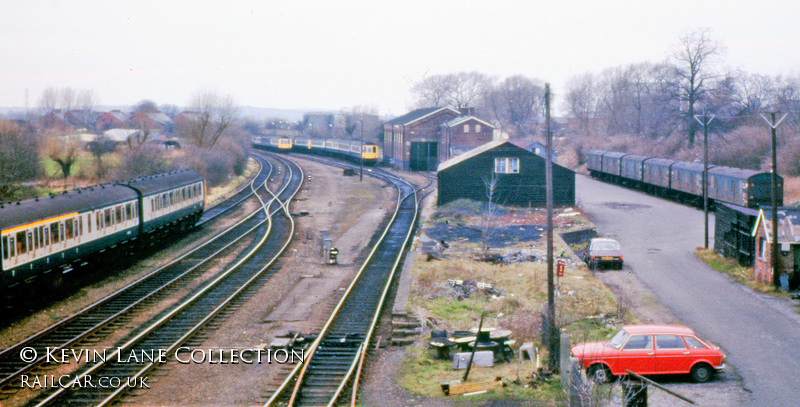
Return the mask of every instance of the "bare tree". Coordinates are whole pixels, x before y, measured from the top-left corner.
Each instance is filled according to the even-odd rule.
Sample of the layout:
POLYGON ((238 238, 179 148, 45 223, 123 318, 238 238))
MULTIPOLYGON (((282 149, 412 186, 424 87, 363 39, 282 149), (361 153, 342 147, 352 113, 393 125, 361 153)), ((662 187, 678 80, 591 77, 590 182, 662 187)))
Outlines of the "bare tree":
POLYGON ((668 61, 672 76, 668 79, 667 85, 673 98, 681 102, 680 114, 688 133, 688 148, 694 147, 697 124, 694 118, 696 104, 704 99, 709 90, 714 86, 714 82, 720 75, 714 71, 716 61, 724 51, 724 47, 712 39, 709 29, 698 29, 685 32, 680 35, 674 51, 668 61))
POLYGON ((416 100, 415 105, 418 108, 433 107, 440 107, 448 104, 448 96, 452 91, 453 84, 447 75, 434 75, 423 77, 422 80, 414 84, 411 90, 416 100))
POLYGON ((487 200, 485 209, 482 215, 483 219, 482 242, 482 248, 484 253, 488 252, 489 249, 488 240, 493 234, 492 223, 499 213, 499 209, 496 203, 495 203, 499 178, 498 179, 498 174, 493 171, 490 178, 483 178, 487 200))
POLYGON ((139 102, 135 105, 133 110, 134 112, 157 111, 158 109, 157 104, 151 100, 147 99, 144 99, 139 102))
POLYGON ((16 198, 22 182, 32 180, 39 175, 40 169, 37 148, 38 139, 30 128, 21 127, 9 121, 0 121, 0 201, 9 201, 16 198))
POLYGON ((590 72, 582 75, 574 76, 568 80, 565 99, 567 111, 577 119, 581 130, 584 131, 588 130, 591 121, 596 118, 599 100, 596 92, 594 76, 590 72))
POLYGON ((44 147, 46 155, 58 165, 64 182, 64 187, 66 188, 68 178, 72 175, 73 165, 77 162, 80 149, 78 141, 70 137, 66 136, 51 135, 46 138, 44 147))
POLYGON ((412 88, 412 92, 415 96, 417 108, 430 107, 438 107, 449 106, 455 108, 474 107, 491 87, 491 79, 481 72, 461 72, 442 75, 432 75, 415 84, 412 88))
POLYGON ((87 144, 87 149, 92 155, 95 167, 95 174, 99 180, 105 178, 108 173, 108 166, 103 160, 103 156, 112 152, 115 150, 115 142, 104 136, 100 136, 87 144))
POLYGON ((514 128, 520 137, 532 131, 531 126, 536 124, 543 113, 543 84, 541 80, 529 78, 521 75, 515 75, 507 78, 492 88, 488 93, 484 106, 495 119, 514 128))
POLYGON ((200 148, 212 148, 220 138, 226 135, 229 128, 238 118, 238 108, 230 95, 220 95, 216 93, 208 91, 202 91, 195 96, 191 104, 194 113, 188 122, 186 127, 182 129, 182 136, 188 139, 200 148))

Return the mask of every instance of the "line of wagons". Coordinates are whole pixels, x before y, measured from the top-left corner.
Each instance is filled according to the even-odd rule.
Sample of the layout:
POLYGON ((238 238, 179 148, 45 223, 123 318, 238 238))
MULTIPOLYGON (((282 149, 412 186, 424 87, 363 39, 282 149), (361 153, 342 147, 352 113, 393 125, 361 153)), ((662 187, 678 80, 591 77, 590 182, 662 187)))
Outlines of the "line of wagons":
POLYGON ((363 143, 359 140, 339 139, 330 139, 300 136, 296 137, 274 136, 252 136, 252 143, 255 148, 259 148, 282 151, 294 151, 304 153, 319 154, 332 156, 358 162, 362 160, 364 165, 374 165, 381 162, 383 158, 382 152, 378 145, 370 143, 363 143))
POLYGON ((125 252, 135 251, 134 243, 141 244, 184 232, 196 224, 204 210, 205 188, 203 175, 191 170, 179 170, 171 172, 120 182, 79 189, 61 194, 15 202, 0 203, 0 245, 2 272, 0 276, 0 293, 8 300, 39 289, 59 287, 64 275, 78 265, 109 263, 125 252))
MULTIPOLYGON (((593 150, 588 153, 588 171, 593 178, 624 185, 631 188, 639 189, 651 194, 677 200, 692 205, 703 206, 703 164, 641 155, 599 150, 593 150)), ((754 208, 772 204, 771 173, 724 166, 708 165, 708 189, 709 205, 713 207, 714 202, 724 202, 745 207, 754 208)), ((778 176, 777 185, 778 206, 783 204, 783 179, 778 176)))

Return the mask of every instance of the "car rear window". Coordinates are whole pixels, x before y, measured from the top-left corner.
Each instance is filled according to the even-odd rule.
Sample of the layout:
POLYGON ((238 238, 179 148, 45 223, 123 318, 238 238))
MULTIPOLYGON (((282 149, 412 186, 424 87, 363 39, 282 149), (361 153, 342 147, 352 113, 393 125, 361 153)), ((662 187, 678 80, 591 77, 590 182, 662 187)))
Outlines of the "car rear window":
POLYGON ((592 251, 593 250, 620 250, 620 245, 616 242, 594 242, 591 246, 592 251))
POLYGON ((656 349, 686 349, 686 346, 679 336, 675 335, 656 335, 656 349))
POLYGON ((683 337, 686 343, 690 349, 704 349, 707 347, 701 342, 693 337, 683 337))

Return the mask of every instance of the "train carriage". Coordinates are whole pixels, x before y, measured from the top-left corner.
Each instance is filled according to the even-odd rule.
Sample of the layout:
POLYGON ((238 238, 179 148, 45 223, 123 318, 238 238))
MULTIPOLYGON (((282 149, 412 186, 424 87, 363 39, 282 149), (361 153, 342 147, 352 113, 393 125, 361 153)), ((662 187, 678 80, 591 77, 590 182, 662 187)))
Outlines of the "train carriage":
POLYGON ((8 289, 24 281, 30 283, 46 274, 53 273, 49 278, 56 282, 60 280, 60 274, 71 270, 72 264, 90 254, 135 238, 138 233, 138 217, 135 210, 138 206, 137 193, 128 187, 117 185, 102 185, 43 198, 38 198, 0 205, 0 243, 2 254, 2 287, 8 289))
POLYGON ((593 177, 597 177, 603 170, 603 163, 602 158, 606 151, 602 150, 593 150, 588 152, 588 161, 587 168, 593 177))
POLYGON ((643 179, 643 163, 651 157, 633 154, 628 154, 620 158, 620 176, 622 180, 622 183, 638 188, 641 184, 643 179))
POLYGON ((605 178, 612 180, 617 181, 620 175, 621 166, 620 162, 622 157, 626 155, 626 153, 612 152, 605 152, 602 157, 602 174, 604 174, 605 178))
POLYGON ((134 189, 140 194, 141 220, 141 233, 152 233, 158 229, 174 226, 183 229, 197 222, 203 211, 205 196, 205 187, 203 177, 197 172, 190 170, 181 170, 132 180, 124 184, 134 189))
POLYGON ((672 164, 676 163, 677 161, 669 159, 659 158, 651 158, 643 162, 642 167, 642 172, 643 186, 649 192, 655 194, 662 195, 671 187, 670 180, 671 180, 670 173, 672 164))
POLYGON ((262 137, 262 145, 275 149, 284 151, 292 149, 292 139, 288 137, 276 136, 267 137, 267 143, 264 143, 262 137))
MULTIPOLYGON (((703 173, 703 164, 679 161, 675 163, 671 166, 671 190, 674 191, 688 199, 694 199, 698 197, 702 197, 703 173)), ((710 164, 709 168, 715 167, 710 164)))
MULTIPOLYGON (((745 207, 754 207, 771 204, 771 174, 750 170, 720 166, 709 169, 709 199, 726 202, 745 207)), ((778 196, 782 197, 782 178, 778 176, 778 196)), ((781 197, 777 205, 783 205, 781 197)))

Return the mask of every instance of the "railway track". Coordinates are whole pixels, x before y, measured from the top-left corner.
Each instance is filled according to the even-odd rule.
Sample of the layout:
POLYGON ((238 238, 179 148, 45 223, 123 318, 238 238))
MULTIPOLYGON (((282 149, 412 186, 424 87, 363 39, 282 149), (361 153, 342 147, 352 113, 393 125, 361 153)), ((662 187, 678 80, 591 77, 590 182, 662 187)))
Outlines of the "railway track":
POLYGON ((183 343, 202 330, 207 323, 215 318, 236 300, 253 283, 261 278, 290 242, 293 231, 293 222, 288 212, 288 203, 302 186, 303 172, 297 167, 287 173, 289 180, 277 194, 267 190, 273 199, 266 202, 259 197, 264 212, 272 214, 283 212, 286 216, 268 216, 260 222, 259 242, 212 281, 204 285, 190 295, 182 299, 173 307, 123 343, 117 346, 103 360, 90 362, 78 373, 72 375, 70 383, 49 394, 35 400, 36 405, 106 405, 132 389, 128 386, 101 386, 100 378, 130 384, 130 380, 142 380, 148 372, 167 360, 157 358, 147 363, 132 362, 128 356, 140 351, 143 356, 157 354, 170 355, 183 343), (92 385, 80 385, 86 382, 92 385))
MULTIPOLYGON (((93 304, 69 318, 7 349, 0 353, 0 384, 4 385, 4 395, 8 396, 20 387, 20 376, 28 372, 39 372, 53 367, 42 362, 48 362, 48 351, 73 348, 80 345, 89 348, 103 337, 124 325, 139 311, 157 301, 175 293, 181 286, 187 286, 187 280, 198 275, 211 264, 211 260, 231 251, 233 246, 265 222, 267 217, 261 209, 252 214, 193 250, 161 268, 152 272, 116 293, 93 304), (23 349, 30 355, 38 355, 34 358, 21 357, 23 349)), ((272 172, 272 165, 267 164, 267 171, 262 171, 250 185, 251 192, 264 188, 272 172)), ((290 183, 288 179, 281 187, 281 192, 287 190, 290 183)), ((272 205, 276 199, 270 193, 268 197, 272 205)), ((273 213, 281 209, 279 204, 271 209, 273 213)))
MULTIPOLYGON (((394 185, 398 193, 398 198, 394 213, 390 221, 337 306, 321 331, 318 338, 309 348, 305 361, 295 367, 267 402, 267 406, 283 404, 288 396, 288 406, 333 405, 342 395, 348 383, 352 382, 356 387, 366 352, 377 324, 395 273, 399 269, 407 245, 411 238, 418 215, 421 191, 396 175, 376 169, 364 173, 384 179, 394 185)), ((353 168, 354 166, 304 156, 304 158, 336 166, 353 168)))

